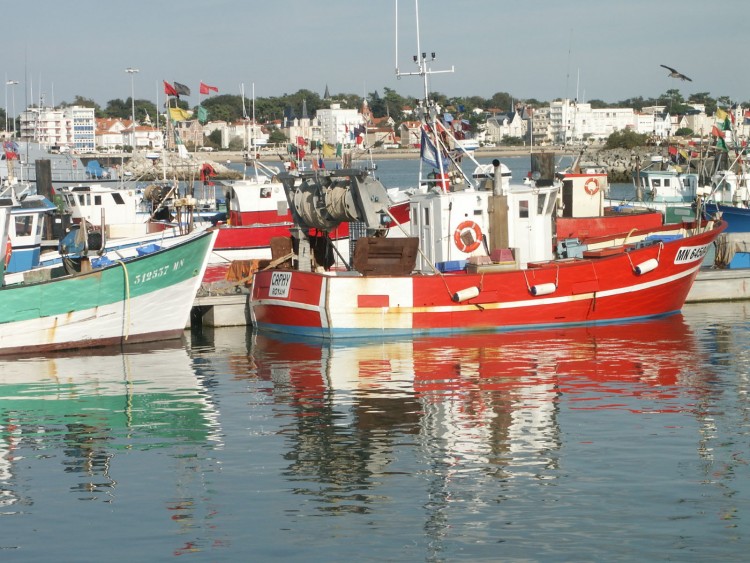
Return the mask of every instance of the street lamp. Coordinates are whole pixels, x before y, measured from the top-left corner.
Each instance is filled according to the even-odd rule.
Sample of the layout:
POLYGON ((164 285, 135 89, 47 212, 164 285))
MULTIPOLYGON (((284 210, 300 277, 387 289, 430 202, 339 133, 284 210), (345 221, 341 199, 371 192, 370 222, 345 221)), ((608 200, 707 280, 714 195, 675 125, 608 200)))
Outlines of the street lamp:
MULTIPOLYGON (((5 106, 6 112, 5 129, 6 133, 8 129, 8 115, 7 92, 7 86, 14 86, 20 83, 15 80, 6 80, 5 99, 5 106)), ((15 105, 14 88, 11 89, 12 94, 13 104, 13 114, 15 117, 15 105)), ((13 125, 13 130, 15 134, 15 118, 14 116, 13 125)))
POLYGON ((131 113, 132 133, 131 146, 135 149, 135 121, 134 114, 135 116, 134 91, 134 75, 139 72, 139 69, 129 67, 124 71, 130 74, 131 78, 131 113))

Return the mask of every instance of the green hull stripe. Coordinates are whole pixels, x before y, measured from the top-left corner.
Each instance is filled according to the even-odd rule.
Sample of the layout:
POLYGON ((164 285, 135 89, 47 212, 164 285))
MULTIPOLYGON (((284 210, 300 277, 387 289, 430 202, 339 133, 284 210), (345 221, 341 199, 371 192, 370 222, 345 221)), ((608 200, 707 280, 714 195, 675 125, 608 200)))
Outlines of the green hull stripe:
POLYGON ((210 232, 169 249, 169 251, 149 254, 124 264, 120 264, 88 274, 68 277, 30 285, 7 286, 0 289, 0 309, 3 313, 0 324, 4 324, 88 310, 149 294, 195 277, 200 273, 212 239, 210 232))

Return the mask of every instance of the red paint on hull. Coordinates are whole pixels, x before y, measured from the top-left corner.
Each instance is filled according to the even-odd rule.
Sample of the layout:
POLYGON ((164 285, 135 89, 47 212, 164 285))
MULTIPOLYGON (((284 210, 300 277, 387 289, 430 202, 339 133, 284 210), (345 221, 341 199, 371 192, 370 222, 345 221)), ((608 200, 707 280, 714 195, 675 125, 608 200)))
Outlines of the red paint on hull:
MULTIPOLYGON (((287 297, 270 296, 272 271, 260 272, 255 276, 251 298, 254 323, 272 329, 305 332, 318 328, 322 337, 341 331, 343 337, 374 333, 393 333, 443 331, 482 331, 528 326, 594 323, 663 315, 681 309, 698 271, 701 259, 683 262, 677 259, 678 253, 689 247, 701 247, 704 251, 726 226, 722 224, 712 230, 699 235, 636 249, 596 259, 573 259, 532 265, 529 269, 480 274, 422 275, 403 277, 372 277, 333 276, 307 272, 293 272, 287 297), (388 307, 364 307, 358 304, 371 302, 370 296, 387 294, 396 281, 409 283, 410 295, 391 295, 388 307), (481 288, 476 297, 464 302, 453 302, 454 293, 472 287, 481 288), (635 265, 658 259, 658 268, 641 275, 636 274, 635 265), (554 292, 534 297, 531 288, 555 283, 554 292), (333 299, 349 300, 342 305, 333 299), (388 324, 393 318, 400 322, 388 324)), ((666 231, 676 232, 677 226, 666 231)))

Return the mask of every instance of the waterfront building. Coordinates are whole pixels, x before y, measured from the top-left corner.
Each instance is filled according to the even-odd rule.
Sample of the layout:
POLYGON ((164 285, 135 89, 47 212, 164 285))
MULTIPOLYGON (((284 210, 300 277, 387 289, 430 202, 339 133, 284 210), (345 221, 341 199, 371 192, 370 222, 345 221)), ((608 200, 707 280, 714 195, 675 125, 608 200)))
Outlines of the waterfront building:
POLYGON ((95 148, 95 115, 94 108, 72 106, 59 109, 44 107, 30 107, 19 115, 19 140, 37 142, 45 146, 66 146, 79 152, 93 152, 95 148))
POLYGON ((335 145, 339 143, 345 146, 350 146, 355 143, 355 139, 353 135, 354 130, 359 127, 364 126, 364 119, 360 112, 356 109, 342 108, 340 103, 332 103, 330 108, 324 108, 318 109, 316 115, 320 128, 320 141, 335 145))

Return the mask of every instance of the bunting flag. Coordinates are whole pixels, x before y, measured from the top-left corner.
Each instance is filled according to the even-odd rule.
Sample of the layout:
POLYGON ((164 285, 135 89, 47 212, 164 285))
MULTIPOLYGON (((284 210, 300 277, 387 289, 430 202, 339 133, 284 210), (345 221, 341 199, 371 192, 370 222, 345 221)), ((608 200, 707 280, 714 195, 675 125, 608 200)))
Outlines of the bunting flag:
POLYGON ((323 157, 328 158, 335 156, 336 152, 336 147, 333 145, 329 143, 323 143, 322 152, 323 157))
POLYGON ((169 113, 172 120, 177 121, 184 121, 190 118, 191 113, 181 108, 169 108, 169 113))
POLYGON ((3 144, 3 149, 5 154, 6 160, 14 160, 19 159, 19 147, 15 141, 5 141, 3 144))
POLYGON ((179 83, 175 81, 174 84, 174 90, 177 92, 178 96, 190 96, 191 94, 190 88, 183 84, 179 83))
POLYGON ((215 184, 209 179, 216 175, 215 169, 208 163, 204 163, 200 170, 200 178, 203 184, 208 186, 212 186, 215 184))
POLYGON ((164 82, 164 91, 167 96, 171 96, 178 97, 179 99, 179 94, 171 84, 165 81, 164 82))
POLYGON ((337 157, 341 157, 343 154, 343 144, 341 143, 337 143, 336 146, 336 152, 335 156, 337 157))
POLYGON ((208 114, 208 112, 205 107, 201 106, 199 106, 197 110, 197 117, 199 122, 204 124, 207 120, 208 114))
POLYGON ((218 93, 218 89, 217 87, 208 85, 202 82, 200 82, 200 94, 205 95, 209 94, 212 91, 218 93))
POLYGON ((724 121, 728 115, 727 112, 722 109, 717 107, 715 114, 716 119, 720 121, 724 121))
MULTIPOLYGON (((438 161, 438 152, 434 144, 423 129, 421 134, 420 151, 420 156, 424 162, 435 168, 440 168, 438 161)), ((446 157, 441 155, 440 159, 441 159, 442 168, 446 168, 448 164, 446 157)))

